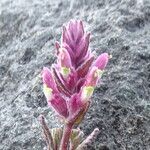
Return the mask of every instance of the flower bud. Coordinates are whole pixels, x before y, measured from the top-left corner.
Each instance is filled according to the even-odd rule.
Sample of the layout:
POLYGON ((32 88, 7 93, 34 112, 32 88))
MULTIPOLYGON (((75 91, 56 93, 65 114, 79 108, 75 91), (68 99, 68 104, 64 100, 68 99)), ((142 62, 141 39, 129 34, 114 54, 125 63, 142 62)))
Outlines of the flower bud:
POLYGON ((107 64, 109 59, 109 55, 106 53, 104 53, 100 55, 96 60, 94 64, 94 67, 95 65, 98 69, 103 70, 104 70, 107 64))
POLYGON ((53 108, 56 112, 57 113, 61 116, 65 117, 66 119, 68 116, 68 111, 66 101, 58 94, 54 94, 52 99, 48 101, 48 105, 53 108))
POLYGON ((71 68, 72 64, 71 65, 71 60, 70 56, 68 52, 65 48, 61 48, 59 49, 58 62, 61 67, 71 68))
POLYGON ((47 88, 50 88, 52 91, 57 92, 58 92, 55 81, 54 80, 51 72, 48 68, 44 67, 42 73, 42 77, 45 88, 47 91, 47 88))

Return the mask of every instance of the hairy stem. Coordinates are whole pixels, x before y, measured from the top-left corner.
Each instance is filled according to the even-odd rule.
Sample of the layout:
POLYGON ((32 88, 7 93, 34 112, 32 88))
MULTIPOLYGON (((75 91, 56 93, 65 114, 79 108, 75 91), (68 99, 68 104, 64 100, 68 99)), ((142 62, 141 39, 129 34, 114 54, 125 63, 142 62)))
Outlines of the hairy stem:
POLYGON ((58 150, 68 150, 69 141, 72 130, 73 124, 71 123, 69 123, 65 125, 63 130, 63 134, 60 146, 60 149, 58 150))
POLYGON ((94 130, 82 143, 78 146, 76 150, 86 150, 88 145, 91 145, 94 139, 96 138, 99 133, 99 129, 98 128, 94 129, 94 130))
POLYGON ((49 130, 49 129, 45 121, 44 115, 43 117, 41 114, 40 118, 40 122, 42 126, 43 130, 43 131, 47 145, 47 150, 52 150, 50 149, 54 150, 54 145, 52 136, 50 131, 49 130))

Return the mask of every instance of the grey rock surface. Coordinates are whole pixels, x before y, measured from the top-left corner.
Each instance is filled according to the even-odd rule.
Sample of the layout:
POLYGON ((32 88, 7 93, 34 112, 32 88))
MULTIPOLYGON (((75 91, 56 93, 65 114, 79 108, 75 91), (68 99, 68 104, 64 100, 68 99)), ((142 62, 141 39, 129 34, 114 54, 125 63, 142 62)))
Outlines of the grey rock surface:
POLYGON ((97 127, 101 130, 94 144, 88 150, 150 150, 150 0, 73 0, 69 1, 57 0, 1 0, 0 3, 0 150, 41 150, 45 148, 45 143, 41 134, 41 129, 38 118, 41 113, 46 117, 50 128, 61 126, 53 112, 47 106, 45 98, 42 92, 42 83, 39 75, 43 66, 50 66, 55 60, 54 52, 55 52, 54 44, 56 40, 60 40, 61 29, 62 25, 72 19, 81 19, 86 26, 86 30, 92 33, 91 44, 91 48, 97 55, 103 52, 108 52, 113 56, 103 77, 101 84, 96 89, 93 98, 93 102, 91 107, 81 126, 86 136, 95 128, 97 127))

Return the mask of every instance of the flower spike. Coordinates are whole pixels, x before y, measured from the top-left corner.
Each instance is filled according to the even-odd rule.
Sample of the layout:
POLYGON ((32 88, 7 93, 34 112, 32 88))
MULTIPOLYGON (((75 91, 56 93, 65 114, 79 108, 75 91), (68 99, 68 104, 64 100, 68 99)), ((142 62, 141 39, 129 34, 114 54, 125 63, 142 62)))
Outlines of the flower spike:
POLYGON ((83 143, 79 135, 77 140, 72 137, 72 129, 74 125, 78 125, 83 119, 90 105, 92 97, 94 90, 106 67, 108 63, 110 56, 106 53, 100 54, 96 60, 95 60, 94 56, 91 51, 89 47, 90 41, 90 33, 85 33, 84 28, 82 21, 76 20, 71 20, 68 24, 63 26, 63 29, 61 39, 61 43, 56 42, 55 45, 57 52, 57 59, 56 64, 54 64, 51 70, 45 67, 42 72, 43 84, 43 90, 49 106, 57 113, 64 122, 65 126, 63 133, 61 128, 57 134, 59 134, 59 138, 57 139, 53 137, 53 141, 56 145, 57 149, 64 150, 72 150, 71 146, 72 147, 76 147, 78 150, 81 146, 83 148, 87 143, 89 141, 94 137, 95 132, 83 143), (74 141, 79 141, 75 143, 74 141), (69 145, 70 140, 71 142, 69 145))

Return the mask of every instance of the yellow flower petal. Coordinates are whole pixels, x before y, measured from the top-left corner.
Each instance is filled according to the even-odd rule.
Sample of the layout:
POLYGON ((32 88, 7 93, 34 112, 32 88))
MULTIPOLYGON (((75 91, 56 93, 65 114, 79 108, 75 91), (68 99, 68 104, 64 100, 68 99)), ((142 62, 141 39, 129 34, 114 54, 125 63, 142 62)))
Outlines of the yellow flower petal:
POLYGON ((83 88, 82 96, 81 96, 84 101, 86 101, 90 99, 93 93, 94 89, 95 88, 91 86, 87 86, 83 88))
POLYGON ((64 77, 68 77, 68 76, 70 73, 70 68, 65 67, 61 67, 61 72, 64 77))
POLYGON ((43 86, 43 91, 47 99, 47 100, 51 100, 52 96, 52 89, 50 88, 45 84, 43 86))

